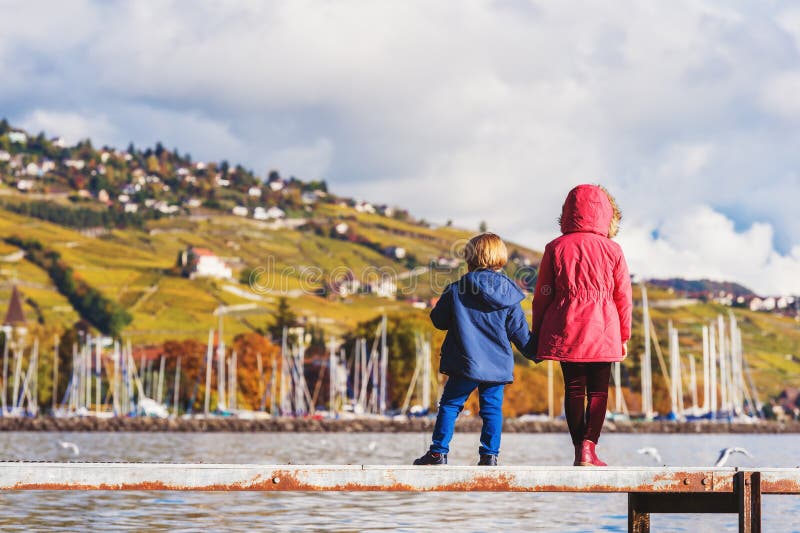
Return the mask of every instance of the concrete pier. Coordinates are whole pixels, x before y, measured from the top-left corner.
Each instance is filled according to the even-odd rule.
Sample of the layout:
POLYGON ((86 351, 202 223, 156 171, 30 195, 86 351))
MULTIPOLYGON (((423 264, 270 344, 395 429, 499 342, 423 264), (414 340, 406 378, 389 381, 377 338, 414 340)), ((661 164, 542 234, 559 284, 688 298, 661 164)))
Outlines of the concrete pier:
POLYGON ((580 467, 512 466, 484 467, 473 466, 329 465, 190 464, 127 463, 0 462, 0 490, 213 491, 389 491, 424 492, 431 491, 628 493, 629 532, 648 532, 650 513, 738 513, 741 532, 761 531, 761 494, 800 494, 800 468, 776 468, 742 469, 737 468, 613 467, 592 468, 580 467))

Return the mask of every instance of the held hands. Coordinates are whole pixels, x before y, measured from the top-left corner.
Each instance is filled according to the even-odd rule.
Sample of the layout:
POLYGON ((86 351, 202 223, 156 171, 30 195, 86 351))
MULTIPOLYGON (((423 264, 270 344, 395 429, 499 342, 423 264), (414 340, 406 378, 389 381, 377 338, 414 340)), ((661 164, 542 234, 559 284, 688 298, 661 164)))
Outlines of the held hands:
POLYGON ((537 364, 541 362, 542 360, 536 357, 538 339, 532 330, 530 333, 530 340, 524 351, 522 351, 522 355, 529 360, 537 364))

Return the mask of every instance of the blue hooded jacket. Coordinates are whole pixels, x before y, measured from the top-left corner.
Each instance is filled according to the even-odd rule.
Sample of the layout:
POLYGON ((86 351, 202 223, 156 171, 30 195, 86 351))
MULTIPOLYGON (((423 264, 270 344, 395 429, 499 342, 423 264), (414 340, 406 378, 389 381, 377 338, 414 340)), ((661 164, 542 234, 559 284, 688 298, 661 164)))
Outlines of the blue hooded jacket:
POLYGON ((448 331, 441 350, 440 372, 447 375, 463 377, 477 382, 512 383, 514 360, 509 340, 526 356, 533 356, 530 330, 520 303, 525 297, 518 287, 504 274, 488 270, 478 270, 467 274, 446 288, 430 315, 433 325, 438 329, 448 331))

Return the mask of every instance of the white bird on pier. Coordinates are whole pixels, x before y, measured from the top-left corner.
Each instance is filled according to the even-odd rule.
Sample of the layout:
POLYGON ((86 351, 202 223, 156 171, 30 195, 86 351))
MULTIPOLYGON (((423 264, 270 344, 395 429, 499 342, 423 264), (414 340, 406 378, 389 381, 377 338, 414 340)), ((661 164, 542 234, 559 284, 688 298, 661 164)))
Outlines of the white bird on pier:
POLYGON ((725 448, 721 450, 717 461, 714 466, 717 467, 721 467, 725 465, 732 454, 739 453, 745 455, 750 458, 753 458, 753 456, 750 452, 743 448, 739 447, 733 447, 731 448, 725 448))
POLYGON ((66 441, 59 441, 59 445, 60 445, 62 449, 68 449, 72 451, 74 456, 78 456, 80 453, 79 447, 74 443, 66 441))
POLYGON ((644 447, 637 450, 637 453, 650 456, 659 464, 663 464, 662 458, 658 450, 654 447, 644 447))

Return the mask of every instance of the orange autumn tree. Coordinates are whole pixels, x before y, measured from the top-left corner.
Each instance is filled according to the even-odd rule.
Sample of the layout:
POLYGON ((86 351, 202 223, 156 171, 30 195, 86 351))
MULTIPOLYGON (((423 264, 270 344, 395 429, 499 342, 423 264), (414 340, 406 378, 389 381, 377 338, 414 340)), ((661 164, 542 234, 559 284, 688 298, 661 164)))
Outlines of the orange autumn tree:
POLYGON ((187 410, 192 399, 195 399, 191 409, 200 411, 203 407, 203 400, 205 392, 205 385, 204 381, 206 344, 193 339, 180 340, 182 341, 171 340, 165 341, 162 347, 162 353, 165 359, 166 381, 169 387, 168 400, 171 404, 175 385, 174 380, 175 372, 179 358, 181 367, 179 392, 181 410, 187 410))
MULTIPOLYGON (((280 348, 272 343, 269 339, 257 333, 252 332, 239 335, 235 337, 232 348, 237 353, 237 398, 238 406, 243 409, 259 410, 262 405, 262 401, 268 390, 272 374, 272 360, 280 360, 280 348), (262 361, 262 375, 258 371, 258 363, 259 353, 262 361)), ((270 410, 269 401, 265 400, 265 409, 270 410)))

